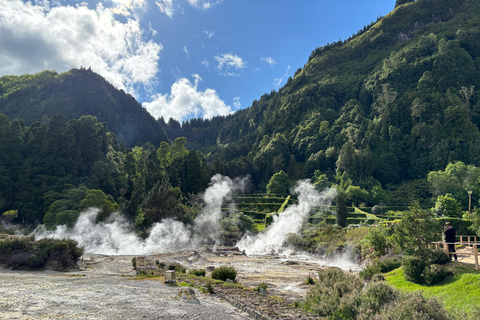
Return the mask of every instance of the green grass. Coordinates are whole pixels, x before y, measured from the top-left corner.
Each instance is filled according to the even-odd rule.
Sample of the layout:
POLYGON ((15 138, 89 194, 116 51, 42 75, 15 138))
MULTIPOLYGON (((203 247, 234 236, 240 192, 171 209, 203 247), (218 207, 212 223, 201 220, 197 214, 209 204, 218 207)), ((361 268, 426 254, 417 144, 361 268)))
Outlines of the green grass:
POLYGON ((367 220, 381 220, 378 217, 372 214, 365 212, 367 211, 363 211, 360 209, 355 207, 355 213, 359 213, 367 215, 366 216, 367 220))
POLYGON ((406 281, 404 277, 404 273, 402 268, 396 269, 389 273, 385 274, 386 281, 393 286, 401 290, 410 292, 419 291, 426 297, 434 297, 442 303, 449 311, 464 311, 470 314, 473 307, 479 303, 480 291, 480 271, 476 271, 474 268, 459 264, 448 263, 447 268, 455 273, 448 277, 438 285, 430 286, 421 285, 406 281))
POLYGON ((254 226, 256 226, 258 231, 260 231, 260 232, 264 230, 266 228, 264 223, 255 223, 254 226))

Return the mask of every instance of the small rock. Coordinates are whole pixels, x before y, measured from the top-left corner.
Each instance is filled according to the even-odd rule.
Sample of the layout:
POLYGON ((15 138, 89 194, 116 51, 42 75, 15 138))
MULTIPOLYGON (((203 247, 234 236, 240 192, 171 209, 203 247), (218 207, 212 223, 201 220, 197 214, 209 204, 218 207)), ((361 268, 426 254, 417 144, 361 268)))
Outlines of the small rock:
POLYGON ((258 292, 263 295, 268 295, 268 294, 267 290, 263 288, 259 288, 258 292))
POLYGON ((226 280, 227 283, 233 283, 234 281, 228 278, 226 280))
POLYGON ((214 270, 215 270, 215 266, 208 266, 207 265, 206 270, 210 272, 214 270))

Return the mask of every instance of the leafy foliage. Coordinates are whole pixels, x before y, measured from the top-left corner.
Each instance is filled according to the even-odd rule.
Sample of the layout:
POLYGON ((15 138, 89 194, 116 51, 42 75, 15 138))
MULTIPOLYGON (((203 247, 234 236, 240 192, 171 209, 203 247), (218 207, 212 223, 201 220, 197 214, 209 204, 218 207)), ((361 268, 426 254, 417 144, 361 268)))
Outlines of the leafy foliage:
POLYGON ((287 194, 290 186, 290 182, 286 173, 282 170, 273 175, 267 185, 267 193, 270 194, 287 194))
POLYGON ((220 266, 222 267, 217 268, 213 271, 212 272, 212 278, 215 279, 225 281, 228 279, 234 281, 237 273, 234 267, 220 266))

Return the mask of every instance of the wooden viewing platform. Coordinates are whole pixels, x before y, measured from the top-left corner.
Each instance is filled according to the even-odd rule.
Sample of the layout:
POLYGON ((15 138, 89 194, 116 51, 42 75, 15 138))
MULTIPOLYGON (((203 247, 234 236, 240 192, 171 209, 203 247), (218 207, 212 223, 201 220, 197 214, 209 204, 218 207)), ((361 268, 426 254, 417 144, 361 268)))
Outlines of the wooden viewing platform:
MULTIPOLYGON (((456 254, 460 257, 468 257, 468 258, 473 256, 475 266, 476 270, 480 270, 478 254, 478 247, 480 244, 479 237, 475 236, 471 236, 457 235, 456 237, 460 239, 460 241, 452 243, 448 243, 444 241, 438 241, 430 243, 434 244, 436 249, 439 250, 442 248, 446 254, 456 254), (448 244, 455 244, 456 249, 456 253, 450 253, 448 248, 448 244), (459 250, 458 251, 457 246, 467 246, 459 250)), ((473 261, 460 261, 466 263, 472 263, 473 261)), ((465 260, 470 260, 469 258, 465 260)))

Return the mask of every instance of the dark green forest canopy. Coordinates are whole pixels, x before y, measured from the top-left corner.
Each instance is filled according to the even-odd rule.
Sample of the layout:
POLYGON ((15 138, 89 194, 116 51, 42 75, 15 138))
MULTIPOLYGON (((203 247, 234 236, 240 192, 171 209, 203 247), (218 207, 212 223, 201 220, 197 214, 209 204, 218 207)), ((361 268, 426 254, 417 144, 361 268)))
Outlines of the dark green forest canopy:
POLYGON ((33 75, 11 76, 0 77, 0 113, 5 114, 12 119, 19 118, 29 125, 36 121, 47 122, 54 116, 58 114, 62 115, 66 120, 79 118, 84 115, 92 115, 102 122, 106 122, 109 130, 128 146, 140 145, 146 142, 150 142, 156 145, 167 140, 165 133, 152 116, 130 95, 114 87, 103 78, 89 69, 73 69, 66 73, 58 74, 53 71, 46 71, 33 75))

